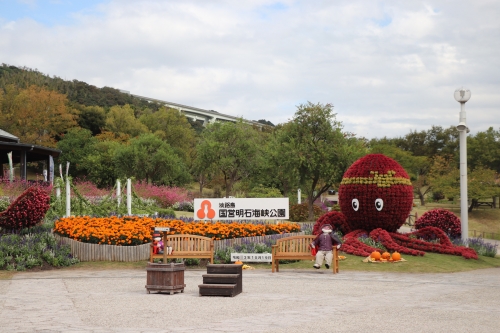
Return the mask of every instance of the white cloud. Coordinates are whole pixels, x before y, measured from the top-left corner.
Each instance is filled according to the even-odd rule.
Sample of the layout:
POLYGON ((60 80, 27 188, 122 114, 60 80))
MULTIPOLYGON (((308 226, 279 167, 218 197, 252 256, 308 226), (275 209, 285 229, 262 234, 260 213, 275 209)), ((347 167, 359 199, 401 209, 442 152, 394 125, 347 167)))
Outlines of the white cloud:
POLYGON ((334 104, 339 120, 344 121, 345 129, 367 137, 396 136, 405 134, 411 129, 428 129, 433 125, 449 126, 458 123, 459 104, 452 99, 455 88, 464 85, 471 89, 472 97, 465 109, 471 109, 468 121, 472 130, 486 130, 488 126, 500 127, 496 106, 500 104, 499 87, 500 67, 498 38, 500 6, 496 1, 478 0, 473 5, 461 6, 457 2, 435 1, 423 3, 392 1, 341 1, 333 2, 283 1, 279 3, 272 1, 115 1, 72 14, 73 24, 47 26, 29 19, 9 20, 0 16, 0 60, 7 64, 37 68, 42 72, 70 80, 75 79, 99 86, 109 86, 130 91, 137 94, 252 119, 268 119, 275 123, 287 121, 294 115, 296 105, 308 101, 334 104))

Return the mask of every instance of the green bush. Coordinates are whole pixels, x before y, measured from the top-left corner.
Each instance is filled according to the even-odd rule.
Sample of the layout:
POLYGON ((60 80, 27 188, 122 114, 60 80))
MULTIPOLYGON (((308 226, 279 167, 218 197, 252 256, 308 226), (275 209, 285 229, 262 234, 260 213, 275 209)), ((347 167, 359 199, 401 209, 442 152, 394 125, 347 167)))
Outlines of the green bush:
POLYGON ((259 184, 259 185, 255 187, 248 193, 248 197, 253 198, 278 198, 283 197, 283 196, 279 189, 275 188, 267 187, 262 186, 264 185, 259 184))

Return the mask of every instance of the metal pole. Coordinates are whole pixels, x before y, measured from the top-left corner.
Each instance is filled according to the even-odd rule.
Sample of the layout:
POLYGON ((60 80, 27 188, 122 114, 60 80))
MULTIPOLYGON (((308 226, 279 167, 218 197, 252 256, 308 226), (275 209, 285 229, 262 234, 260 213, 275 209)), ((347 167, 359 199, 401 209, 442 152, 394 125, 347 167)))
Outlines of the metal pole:
POLYGON ((71 209, 70 192, 70 184, 69 177, 66 177, 66 217, 70 217, 71 215, 71 209))
MULTIPOLYGON (((461 209, 461 237, 465 244, 468 237, 468 204, 467 169, 467 145, 466 141, 467 137, 467 128, 459 131, 460 157, 460 187, 461 209)), ((461 102, 461 109, 459 123, 466 123, 465 102, 461 102)))
POLYGON ((117 203, 118 207, 120 206, 121 202, 121 183, 119 179, 118 178, 117 183, 116 195, 117 197, 117 203))
POLYGON ((298 197, 298 204, 301 204, 301 189, 298 189, 298 195, 297 193, 298 197))
POLYGON ((131 192, 131 179, 127 179, 127 211, 129 216, 132 215, 131 210, 132 197, 131 192))

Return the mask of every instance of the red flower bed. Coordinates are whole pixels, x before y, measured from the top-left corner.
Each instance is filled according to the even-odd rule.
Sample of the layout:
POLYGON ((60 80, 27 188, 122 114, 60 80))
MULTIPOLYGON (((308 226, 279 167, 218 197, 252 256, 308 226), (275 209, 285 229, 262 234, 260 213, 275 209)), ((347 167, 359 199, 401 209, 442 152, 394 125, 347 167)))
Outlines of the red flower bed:
POLYGON ((415 228, 418 230, 427 227, 436 227, 443 231, 452 237, 461 237, 461 222, 459 218, 454 214, 452 212, 445 209, 434 209, 424 213, 415 223, 415 228))
POLYGON ((50 198, 47 192, 39 187, 33 186, 24 191, 5 211, 0 213, 0 227, 7 229, 14 229, 16 230, 33 226, 41 222, 46 213, 50 207, 50 198))

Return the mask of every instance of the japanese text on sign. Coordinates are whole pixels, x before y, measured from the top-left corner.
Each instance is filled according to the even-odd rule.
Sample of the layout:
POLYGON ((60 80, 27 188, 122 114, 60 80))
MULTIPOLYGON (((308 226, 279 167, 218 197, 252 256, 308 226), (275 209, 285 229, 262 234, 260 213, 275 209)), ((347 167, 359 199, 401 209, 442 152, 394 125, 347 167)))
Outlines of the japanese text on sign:
POLYGON ((194 199, 195 217, 196 220, 206 220, 210 219, 227 220, 275 219, 289 219, 289 213, 288 198, 224 198, 220 199, 194 199))
POLYGON ((271 262, 272 260, 272 255, 269 253, 231 253, 231 261, 234 262, 239 260, 245 262, 271 262))

